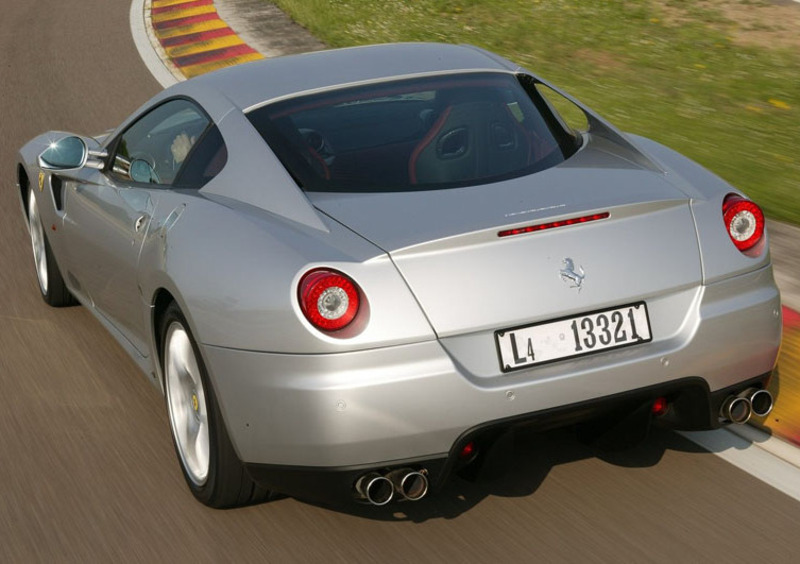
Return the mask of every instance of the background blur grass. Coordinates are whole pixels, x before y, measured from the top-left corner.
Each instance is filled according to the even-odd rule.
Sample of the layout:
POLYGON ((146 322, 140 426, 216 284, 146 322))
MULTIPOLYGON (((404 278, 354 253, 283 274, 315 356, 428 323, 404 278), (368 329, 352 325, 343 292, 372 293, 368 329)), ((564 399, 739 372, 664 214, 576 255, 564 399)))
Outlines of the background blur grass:
MULTIPOLYGON (((331 47, 402 41, 436 41, 473 44, 498 52, 567 90, 624 130, 648 136, 695 159, 753 197, 771 217, 800 224, 800 50, 794 45, 770 44, 769 31, 781 23, 754 23, 765 36, 760 45, 741 45, 734 35, 743 25, 726 17, 717 0, 277 0, 272 1, 331 47)), ((737 8, 757 10, 770 2, 763 0, 739 0, 737 8)))

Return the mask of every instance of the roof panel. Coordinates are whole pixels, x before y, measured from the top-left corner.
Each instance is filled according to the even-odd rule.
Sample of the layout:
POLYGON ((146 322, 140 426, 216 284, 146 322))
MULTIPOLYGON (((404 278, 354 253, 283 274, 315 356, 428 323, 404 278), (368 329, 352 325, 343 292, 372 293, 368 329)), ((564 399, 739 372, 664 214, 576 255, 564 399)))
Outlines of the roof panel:
POLYGON ((208 87, 219 91, 240 108, 245 109, 260 103, 296 93, 354 83, 400 76, 437 72, 477 70, 510 70, 517 67, 476 48, 465 46, 431 43, 400 43, 348 48, 279 57, 228 68, 201 76, 183 84, 182 90, 188 93, 194 85, 208 87))

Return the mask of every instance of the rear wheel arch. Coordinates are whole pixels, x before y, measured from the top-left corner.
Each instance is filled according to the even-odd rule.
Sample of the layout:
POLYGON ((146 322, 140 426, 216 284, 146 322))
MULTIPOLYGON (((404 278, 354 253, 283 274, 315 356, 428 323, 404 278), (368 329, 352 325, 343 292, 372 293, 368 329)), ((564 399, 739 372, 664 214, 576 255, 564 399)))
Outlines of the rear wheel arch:
MULTIPOLYGON (((169 290, 160 287, 154 294, 152 302, 152 317, 151 321, 157 362, 159 367, 163 366, 163 346, 162 321, 167 310, 172 303, 177 301, 169 290)), ((161 384, 164 385, 162 372, 161 377, 161 384)))
POLYGON ((162 367, 167 412, 176 453, 188 487, 197 500, 206 505, 217 508, 235 507, 263 502, 271 497, 271 492, 255 483, 238 457, 227 430, 216 394, 188 321, 178 302, 166 289, 156 294, 154 317, 157 321, 157 336, 159 344, 159 362, 162 367))
MULTIPOLYGON (((176 291, 171 283, 163 281, 152 294, 151 305, 151 332, 153 339, 155 360, 160 372, 163 367, 164 357, 163 343, 165 335, 164 318, 173 304, 185 319, 187 328, 196 339, 197 335, 196 327, 188 308, 180 293, 176 291)), ((162 372, 160 383, 164 386, 164 376, 162 372)))

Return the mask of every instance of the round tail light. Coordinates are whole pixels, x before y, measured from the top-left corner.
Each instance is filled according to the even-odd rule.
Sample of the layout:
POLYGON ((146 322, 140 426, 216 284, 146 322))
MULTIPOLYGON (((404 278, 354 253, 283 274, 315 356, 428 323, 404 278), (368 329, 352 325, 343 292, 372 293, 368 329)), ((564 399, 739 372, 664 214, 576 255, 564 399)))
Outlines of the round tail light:
POLYGON ((299 302, 303 313, 308 321, 315 327, 324 331, 338 331, 351 323, 358 312, 360 303, 359 290, 354 281, 342 273, 334 270, 324 269, 315 269, 307 273, 301 278, 298 290, 299 302))
POLYGON ((763 212, 755 203, 737 194, 728 194, 725 198, 722 206, 723 218, 730 237, 737 249, 743 252, 753 248, 763 237, 765 226, 765 221, 763 212))

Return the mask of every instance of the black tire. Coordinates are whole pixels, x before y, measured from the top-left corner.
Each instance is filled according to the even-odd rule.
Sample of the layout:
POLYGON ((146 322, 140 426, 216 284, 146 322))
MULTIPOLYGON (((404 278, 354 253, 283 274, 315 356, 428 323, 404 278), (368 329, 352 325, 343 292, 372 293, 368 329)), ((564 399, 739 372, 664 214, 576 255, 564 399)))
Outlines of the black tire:
POLYGON ((215 394, 198 348, 184 316, 175 302, 169 305, 160 324, 162 366, 167 410, 173 443, 184 477, 192 493, 198 501, 212 508, 228 508, 254 504, 266 501, 270 496, 270 492, 253 482, 232 446, 215 394), (202 449, 197 454, 196 441, 191 441, 191 436, 183 437, 176 429, 184 429, 183 433, 192 433, 185 428, 193 425, 192 417, 199 422, 198 427, 207 430, 207 453, 202 449), (187 374, 196 366, 197 374, 187 374), (187 388, 192 388, 191 395, 187 395, 187 388))
POLYGON ((53 307, 64 307, 74 305, 78 303, 67 288, 51 248, 38 211, 38 206, 33 192, 29 190, 28 201, 28 209, 29 229, 38 284, 42 298, 49 305, 53 307))

